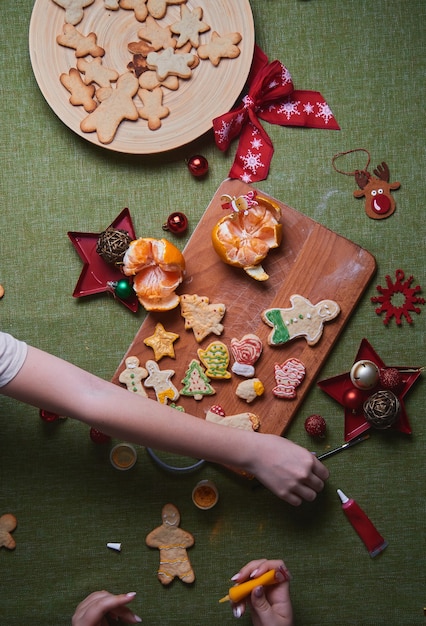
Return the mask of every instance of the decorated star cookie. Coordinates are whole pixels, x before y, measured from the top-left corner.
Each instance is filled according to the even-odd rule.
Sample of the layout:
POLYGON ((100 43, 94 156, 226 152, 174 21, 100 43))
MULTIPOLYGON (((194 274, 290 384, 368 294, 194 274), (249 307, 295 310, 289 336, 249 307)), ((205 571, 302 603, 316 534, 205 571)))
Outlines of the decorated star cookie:
POLYGON ((290 296, 291 308, 273 308, 263 311, 261 316, 263 321, 274 329, 268 337, 268 344, 273 346, 283 344, 293 339, 301 337, 305 338, 309 346, 313 346, 319 341, 322 335, 324 323, 333 320, 340 312, 340 307, 334 300, 323 300, 314 305, 307 299, 299 294, 290 296))
POLYGON ((194 55, 190 53, 175 54, 174 49, 170 47, 161 52, 150 52, 147 57, 147 64, 149 69, 155 70, 160 80, 162 80, 171 75, 177 76, 181 78, 189 78, 192 73, 191 67, 194 62, 194 55))
POLYGON ((144 339, 144 344, 154 350, 154 357, 157 362, 166 356, 173 358, 175 358, 174 343, 179 338, 179 334, 171 332, 165 330, 164 326, 160 322, 156 324, 154 334, 144 339))
POLYGON ((154 388, 157 399, 161 404, 167 404, 168 400, 175 401, 179 398, 179 392, 171 381, 171 379, 176 372, 173 370, 160 370, 158 364, 152 360, 148 360, 145 365, 149 375, 144 384, 147 387, 154 388))
POLYGON ((185 294, 180 297, 181 314, 185 320, 185 329, 192 329, 197 342, 201 342, 205 337, 212 333, 219 335, 222 333, 224 326, 220 323, 225 313, 226 309, 225 305, 221 303, 217 304, 209 304, 209 297, 185 294))
POLYGON ((193 47, 197 48, 199 44, 199 34, 208 31, 210 28, 209 24, 202 21, 203 11, 201 7, 194 8, 192 11, 184 5, 181 8, 181 20, 169 26, 172 33, 179 35, 176 46, 180 48, 188 42, 190 42, 193 47))

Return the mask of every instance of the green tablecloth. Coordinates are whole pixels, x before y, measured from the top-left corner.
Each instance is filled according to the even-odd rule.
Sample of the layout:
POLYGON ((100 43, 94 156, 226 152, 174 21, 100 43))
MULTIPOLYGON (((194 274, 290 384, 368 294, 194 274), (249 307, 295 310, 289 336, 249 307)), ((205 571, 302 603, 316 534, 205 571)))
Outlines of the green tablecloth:
MULTIPOLYGON (((292 590, 297 625, 305 626, 336 625, 424 625, 425 588, 424 385, 421 379, 405 398, 413 435, 377 433, 369 441, 326 461, 332 476, 317 502, 293 508, 221 468, 206 466, 196 474, 180 477, 162 473, 140 447, 138 463, 131 472, 116 472, 108 462, 109 447, 94 447, 84 426, 69 420, 44 425, 35 409, 1 399, 0 514, 11 511, 18 517, 15 552, 0 550, 0 623, 6 626, 69 624, 75 605, 91 590, 138 591, 133 607, 147 625, 234 624, 229 608, 216 602, 226 591, 229 577, 247 560, 260 556, 283 557, 293 575, 292 590), (190 554, 198 580, 191 588, 177 582, 164 590, 156 579, 158 553, 145 547, 145 535, 160 523, 161 507, 169 500, 180 508, 183 528, 192 532, 197 540, 190 554), (338 487, 357 499, 389 542, 389 548, 372 560, 341 512, 335 491, 338 487), (190 498, 192 487, 201 478, 213 478, 220 491, 220 504, 209 513, 195 511, 190 498), (105 548, 108 541, 123 542, 121 554, 105 548)), ((426 311, 397 327, 394 320, 386 328, 369 299, 398 267, 424 287, 424 133, 425 5, 424 1, 251 0, 258 43, 272 60, 278 58, 290 69, 296 88, 321 90, 341 126, 340 132, 266 126, 276 148, 269 178, 256 186, 371 251, 377 259, 378 271, 320 375, 324 378, 349 370, 362 337, 367 337, 387 364, 423 366, 426 311), (354 179, 337 174, 330 165, 334 153, 361 147, 371 152, 372 167, 385 159, 402 188, 394 193, 398 210, 389 220, 375 221, 366 218, 362 201, 353 199, 354 179)), ((135 315, 106 295, 77 300, 70 297, 83 265, 67 237, 67 230, 101 232, 124 207, 129 206, 138 236, 163 236, 162 223, 173 209, 187 213, 192 231, 217 187, 228 174, 236 146, 227 154, 219 153, 210 134, 177 151, 155 157, 129 157, 98 148, 74 135, 53 113, 41 95, 33 75, 27 50, 32 0, 2 0, 0 11, 0 64, 2 149, 0 155, 2 220, 0 234, 0 280, 7 293, 0 302, 1 328, 109 379, 143 320, 142 311, 135 315), (184 159, 202 152, 211 164, 208 176, 200 181, 189 176, 184 159)), ((289 438, 311 448, 303 427, 304 417, 315 411, 327 417, 329 435, 319 448, 334 447, 343 440, 343 411, 315 386, 287 433, 289 438)))

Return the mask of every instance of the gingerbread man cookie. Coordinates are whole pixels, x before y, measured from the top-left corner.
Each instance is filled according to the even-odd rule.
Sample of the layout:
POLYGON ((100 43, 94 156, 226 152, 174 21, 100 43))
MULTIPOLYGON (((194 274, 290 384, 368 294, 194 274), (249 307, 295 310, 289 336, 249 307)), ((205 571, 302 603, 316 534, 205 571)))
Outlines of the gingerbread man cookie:
POLYGON ((92 4, 93 4, 94 0, 53 0, 56 4, 65 10, 64 21, 71 24, 75 26, 83 19, 84 15, 84 9, 92 4))
MULTIPOLYGON (((100 105, 81 122, 80 127, 83 132, 91 132, 96 131, 99 141, 104 144, 110 143, 114 138, 120 124, 124 119, 134 121, 139 119, 139 113, 133 101, 133 97, 137 93, 139 86, 138 80, 132 72, 127 72, 120 76, 115 89, 111 89, 106 98, 102 100, 100 105)), ((109 88, 101 88, 98 93, 103 90, 109 90, 109 88)))
POLYGON ((146 363, 146 367, 149 375, 145 382, 145 386, 148 387, 154 388, 157 399, 161 404, 167 404, 168 400, 175 401, 179 398, 179 392, 171 381, 172 376, 175 374, 175 370, 161 370, 156 362, 152 360, 148 360, 146 363))
POLYGON ((169 585, 176 576, 185 583, 192 583, 195 579, 195 575, 190 561, 187 554, 187 549, 194 545, 194 538, 192 534, 180 528, 180 513, 176 506, 172 504, 166 504, 162 510, 162 524, 149 533, 146 538, 146 544, 152 548, 157 548, 160 552, 160 563, 157 575, 160 582, 164 585, 169 585))
POLYGON ((263 321, 273 329, 268 338, 268 344, 273 346, 283 344, 295 338, 304 337, 310 346, 315 345, 320 339, 322 335, 324 323, 335 319, 340 312, 340 307, 335 301, 327 299, 321 301, 314 305, 307 299, 300 295, 297 294, 290 296, 291 308, 271 308, 263 311, 261 316, 263 321))
POLYGON ((80 58, 89 55, 93 57, 100 57, 105 54, 105 50, 97 44, 97 37, 96 33, 92 32, 87 35, 84 35, 80 32, 70 23, 65 23, 63 27, 63 33, 57 36, 56 40, 58 44, 75 50, 75 57, 80 58))
POLYGON ((127 389, 132 392, 142 396, 147 397, 147 394, 143 386, 142 381, 144 379, 149 375, 146 369, 140 366, 140 362, 137 356, 130 356, 126 358, 125 363, 126 368, 119 376, 119 381, 127 386, 127 389))
POLYGON ((17 521, 15 516, 9 513, 1 516, 0 519, 0 548, 4 547, 10 550, 12 550, 16 547, 16 543, 11 534, 15 529, 17 525, 17 521))

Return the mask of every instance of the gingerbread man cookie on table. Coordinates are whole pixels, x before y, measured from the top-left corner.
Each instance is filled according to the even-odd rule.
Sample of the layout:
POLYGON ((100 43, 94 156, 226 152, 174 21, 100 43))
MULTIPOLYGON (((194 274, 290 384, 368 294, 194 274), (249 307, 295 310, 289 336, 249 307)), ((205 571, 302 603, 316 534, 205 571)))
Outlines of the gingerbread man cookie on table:
POLYGON ((268 338, 268 344, 273 346, 283 344, 293 339, 300 337, 304 337, 310 346, 315 345, 320 339, 322 335, 324 323, 332 320, 336 318, 340 312, 340 308, 337 302, 328 299, 322 300, 316 304, 311 303, 308 299, 298 294, 290 296, 291 307, 287 308, 273 308, 267 309, 262 312, 262 320, 273 329, 268 338))
POLYGON ((157 548, 160 552, 160 563, 157 575, 160 582, 164 585, 169 585, 176 576, 185 583, 192 583, 195 579, 195 575, 191 564, 187 554, 187 548, 190 548, 194 543, 194 538, 192 534, 180 528, 180 513, 176 506, 169 503, 164 506, 162 510, 162 524, 150 532, 146 538, 146 544, 152 548, 157 548))
POLYGON ((142 396, 147 397, 147 394, 143 386, 142 381, 144 379, 148 376, 148 372, 145 368, 141 367, 138 357, 134 356, 130 356, 126 358, 125 363, 126 369, 119 375, 119 381, 127 386, 127 389, 132 392, 142 396))

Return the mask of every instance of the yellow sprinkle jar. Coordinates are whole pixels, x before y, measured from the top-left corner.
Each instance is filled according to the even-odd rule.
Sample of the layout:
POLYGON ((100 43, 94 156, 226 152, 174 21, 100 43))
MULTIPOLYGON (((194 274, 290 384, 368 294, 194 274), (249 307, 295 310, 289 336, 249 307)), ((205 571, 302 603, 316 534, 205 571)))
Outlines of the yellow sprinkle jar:
POLYGON ((130 444, 124 443, 120 443, 113 447, 110 453, 110 459, 111 463, 116 469, 124 471, 132 468, 135 464, 137 460, 137 453, 135 448, 130 444))
POLYGON ((195 486, 192 492, 192 500, 196 507, 202 510, 207 510, 213 508, 216 504, 218 502, 219 496, 218 490, 213 482, 209 480, 202 480, 195 486))

